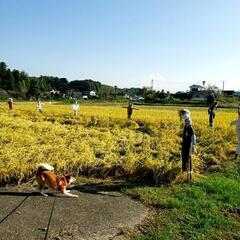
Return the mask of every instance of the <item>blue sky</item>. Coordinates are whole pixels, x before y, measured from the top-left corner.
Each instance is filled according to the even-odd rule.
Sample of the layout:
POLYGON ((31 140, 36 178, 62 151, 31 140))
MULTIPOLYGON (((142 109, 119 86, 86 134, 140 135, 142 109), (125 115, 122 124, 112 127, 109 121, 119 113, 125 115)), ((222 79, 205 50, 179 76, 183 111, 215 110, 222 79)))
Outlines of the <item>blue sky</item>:
POLYGON ((180 90, 187 90, 190 84, 201 84, 204 80, 207 84, 216 85, 220 88, 225 80, 225 89, 240 90, 240 0, 234 0, 97 0, 0 0, 0 61, 6 62, 8 67, 26 71, 30 76, 49 75, 64 77, 70 80, 90 78, 103 83, 123 87, 138 87, 149 86, 154 78, 154 88, 169 90, 173 92, 180 90))

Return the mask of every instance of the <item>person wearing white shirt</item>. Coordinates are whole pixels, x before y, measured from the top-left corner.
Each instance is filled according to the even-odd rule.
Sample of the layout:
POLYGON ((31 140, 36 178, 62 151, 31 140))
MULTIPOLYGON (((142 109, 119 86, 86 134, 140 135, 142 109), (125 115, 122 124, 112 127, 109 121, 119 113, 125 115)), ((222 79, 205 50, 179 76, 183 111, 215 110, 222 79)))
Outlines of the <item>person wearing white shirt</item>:
POLYGON ((37 112, 38 110, 41 114, 42 112, 42 105, 43 105, 40 99, 39 101, 38 99, 37 104, 37 112))
POLYGON ((77 117, 78 111, 80 108, 79 103, 78 105, 77 100, 73 105, 72 103, 73 115, 75 117, 77 117))

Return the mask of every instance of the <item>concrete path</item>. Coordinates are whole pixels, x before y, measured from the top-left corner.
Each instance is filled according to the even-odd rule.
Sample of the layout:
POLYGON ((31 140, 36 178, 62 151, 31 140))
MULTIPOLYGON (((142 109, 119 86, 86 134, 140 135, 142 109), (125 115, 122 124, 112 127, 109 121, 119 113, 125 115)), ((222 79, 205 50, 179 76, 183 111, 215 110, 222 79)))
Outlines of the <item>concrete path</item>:
POLYGON ((140 223, 143 219, 147 217, 149 210, 141 204, 118 192, 103 192, 88 188, 88 191, 82 191, 80 189, 71 190, 72 193, 79 195, 79 198, 73 198, 65 197, 59 193, 49 191, 49 197, 40 196, 35 189, 24 189, 16 187, 17 188, 0 188, 0 240, 42 240, 46 239, 65 240, 91 240, 98 240, 116 239, 121 231, 126 228, 131 228, 140 223))

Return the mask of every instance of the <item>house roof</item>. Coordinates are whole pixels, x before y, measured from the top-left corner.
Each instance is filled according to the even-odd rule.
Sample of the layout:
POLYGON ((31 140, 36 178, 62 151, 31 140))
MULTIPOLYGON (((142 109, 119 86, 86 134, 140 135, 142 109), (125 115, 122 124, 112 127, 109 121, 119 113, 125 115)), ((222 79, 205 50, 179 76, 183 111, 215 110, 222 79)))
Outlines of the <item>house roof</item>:
POLYGON ((198 88, 203 88, 203 86, 194 84, 189 87, 191 88, 195 87, 198 88))

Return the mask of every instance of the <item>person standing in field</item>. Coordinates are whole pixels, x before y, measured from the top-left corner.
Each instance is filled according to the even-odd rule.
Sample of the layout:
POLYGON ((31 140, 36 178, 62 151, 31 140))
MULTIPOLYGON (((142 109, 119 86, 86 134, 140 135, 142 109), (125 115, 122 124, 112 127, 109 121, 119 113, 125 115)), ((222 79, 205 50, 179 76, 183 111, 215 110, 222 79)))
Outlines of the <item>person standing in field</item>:
POLYGON ((133 111, 133 109, 137 110, 139 110, 133 107, 133 103, 131 103, 129 102, 127 109, 127 118, 130 119, 131 119, 133 111))
POLYGON ((130 119, 131 119, 133 108, 133 104, 131 103, 129 103, 127 109, 127 118, 130 119))
POLYGON ((231 122, 230 125, 231 126, 235 125, 236 127, 236 132, 238 140, 238 143, 235 156, 235 159, 237 159, 239 154, 240 154, 240 105, 239 103, 238 110, 238 119, 231 122))
POLYGON ((7 102, 9 110, 12 110, 13 108, 13 103, 14 105, 13 100, 12 98, 9 98, 8 102, 7 102))
POLYGON ((181 111, 180 109, 179 115, 181 120, 184 120, 184 126, 182 138, 182 147, 181 151, 182 155, 182 171, 184 172, 188 171, 189 175, 189 179, 191 182, 192 172, 192 161, 191 156, 194 152, 195 154, 196 137, 194 131, 192 127, 192 123, 190 115, 190 111, 186 109, 182 109, 181 111))
POLYGON ((78 111, 80 108, 80 107, 77 101, 76 100, 74 104, 72 104, 73 114, 74 117, 77 117, 78 113, 78 111))
POLYGON ((42 103, 40 99, 38 99, 37 104, 37 111, 41 113, 42 113, 42 103))
POLYGON ((209 125, 212 129, 214 127, 214 123, 215 113, 214 109, 217 107, 217 102, 214 102, 214 103, 210 105, 208 109, 209 119, 209 125))

